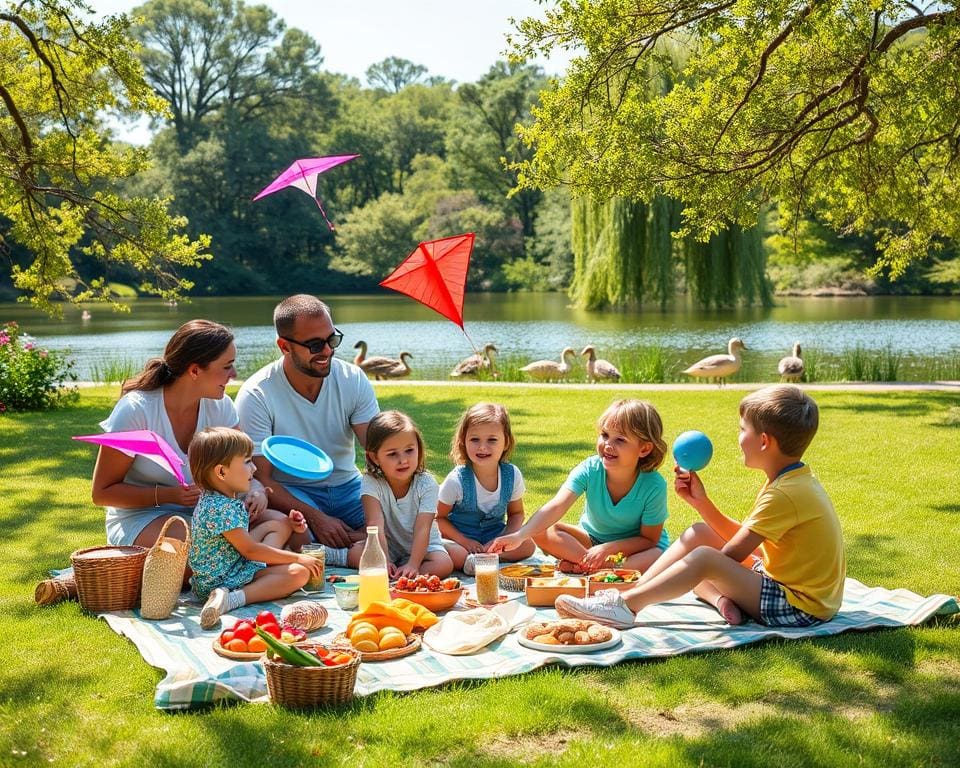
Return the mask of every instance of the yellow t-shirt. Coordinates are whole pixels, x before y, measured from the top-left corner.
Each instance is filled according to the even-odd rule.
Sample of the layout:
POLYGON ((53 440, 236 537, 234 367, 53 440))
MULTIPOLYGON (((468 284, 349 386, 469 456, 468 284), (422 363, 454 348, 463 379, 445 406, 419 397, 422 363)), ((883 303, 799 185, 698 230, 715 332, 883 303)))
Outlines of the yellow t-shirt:
POLYGON ((769 481, 761 488, 753 507, 743 525, 766 540, 760 545, 764 568, 769 576, 784 587, 788 603, 824 621, 832 618, 841 606, 846 572, 843 538, 839 519, 826 492, 807 466, 803 466, 769 481))

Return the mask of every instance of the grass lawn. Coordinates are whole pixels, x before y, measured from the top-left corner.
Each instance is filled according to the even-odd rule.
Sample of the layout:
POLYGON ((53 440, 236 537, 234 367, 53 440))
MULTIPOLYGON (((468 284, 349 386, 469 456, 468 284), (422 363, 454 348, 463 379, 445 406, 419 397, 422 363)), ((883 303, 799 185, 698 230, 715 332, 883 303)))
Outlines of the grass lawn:
MULTIPOLYGON (((32 604, 33 587, 51 568, 65 566, 73 549, 103 543, 103 513, 89 502, 94 448, 70 440, 70 435, 94 432, 117 396, 117 388, 85 390, 78 405, 62 412, 0 417, 0 602, 8 619, 0 659, 0 765, 334 765, 593 766, 795 766, 799 765, 944 766, 960 764, 960 633, 955 618, 914 629, 851 634, 809 642, 771 643, 734 650, 598 669, 550 668, 515 678, 364 698, 342 711, 294 714, 269 706, 225 706, 183 714, 160 713, 151 704, 160 673, 143 662, 133 645, 71 603, 40 609, 32 604)), ((868 584, 931 593, 960 594, 960 556, 956 542, 960 519, 960 406, 954 393, 822 393, 815 394, 821 407, 821 430, 807 457, 833 498, 845 528, 849 575, 868 584)), ((570 468, 593 450, 595 419, 613 397, 608 390, 392 387, 379 389, 381 407, 405 409, 421 424, 429 447, 428 466, 441 478, 448 470, 447 448, 455 420, 465 407, 482 398, 508 405, 519 444, 514 458, 528 480, 527 513, 552 496, 570 468)), ((746 514, 761 478, 740 464, 736 442, 738 392, 648 392, 664 418, 668 441, 685 428, 703 429, 715 440, 715 458, 702 477, 719 507, 738 518, 746 514)), ((671 496, 668 527, 672 537, 693 520, 693 513, 671 496)))

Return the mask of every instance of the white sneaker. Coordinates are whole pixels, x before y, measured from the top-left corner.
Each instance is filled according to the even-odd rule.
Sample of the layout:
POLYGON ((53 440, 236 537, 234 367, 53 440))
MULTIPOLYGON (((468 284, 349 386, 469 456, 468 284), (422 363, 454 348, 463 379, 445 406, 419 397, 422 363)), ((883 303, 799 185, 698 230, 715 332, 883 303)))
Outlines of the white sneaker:
POLYGON ((463 565, 462 570, 465 575, 471 576, 475 576, 475 559, 473 554, 468 554, 465 560, 463 565))
POLYGON ((203 630, 208 630, 214 628, 218 624, 221 614, 227 610, 227 606, 229 593, 227 589, 223 588, 215 588, 210 594, 200 613, 200 625, 203 630))
POLYGON ((607 589, 598 591, 594 596, 582 598, 565 595, 561 595, 556 598, 555 607, 561 617, 591 620, 620 629, 627 629, 633 627, 635 623, 635 614, 628 606, 617 589, 607 589))

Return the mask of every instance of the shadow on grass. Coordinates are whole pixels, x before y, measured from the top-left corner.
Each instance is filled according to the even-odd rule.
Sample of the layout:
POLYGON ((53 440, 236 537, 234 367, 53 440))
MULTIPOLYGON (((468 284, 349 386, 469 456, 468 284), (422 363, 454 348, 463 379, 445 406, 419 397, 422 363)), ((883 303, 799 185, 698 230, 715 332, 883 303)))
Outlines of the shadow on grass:
POLYGON ((71 436, 99 432, 98 422, 106 415, 103 400, 96 398, 52 413, 22 414, 6 420, 0 451, 8 490, 4 505, 4 523, 0 531, 0 545, 17 550, 17 559, 29 564, 28 568, 8 569, 7 577, 16 584, 32 583, 52 568, 68 566, 69 544, 65 547, 64 542, 87 541, 91 546, 104 541, 104 512, 89 502, 89 485, 96 456, 96 448, 71 441, 71 436), (78 487, 84 489, 83 497, 88 502, 80 507, 76 502, 78 487))
MULTIPOLYGON (((218 756, 241 763, 265 743, 273 744, 271 761, 294 765, 309 759, 321 765, 353 753, 374 761, 379 754, 403 754, 421 764, 435 763, 466 766, 509 765, 536 760, 562 765, 633 764, 638 745, 656 743, 676 752, 677 764, 771 765, 768 750, 745 749, 745 745, 764 744, 782 757, 775 765, 831 764, 840 755, 858 753, 870 764, 906 764, 917 755, 908 733, 921 733, 928 762, 949 764, 956 748, 957 726, 952 715, 960 701, 960 671, 956 668, 919 667, 937 643, 919 642, 916 631, 894 630, 844 635, 810 641, 773 641, 752 647, 669 659, 625 663, 606 669, 552 666, 526 675, 491 681, 463 681, 412 693, 382 692, 340 708, 291 715, 274 707, 217 707, 194 720, 215 744, 218 756), (448 712, 456 709, 457 719, 433 718, 431 712, 448 712)), ((148 749, 149 756, 159 765, 179 765, 175 753, 159 746, 148 749)))
MULTIPOLYGON (((957 394, 946 392, 890 392, 888 393, 859 393, 852 399, 847 399, 844 393, 835 393, 835 396, 824 396, 824 393, 815 393, 821 412, 821 421, 823 421, 823 413, 832 410, 843 410, 861 414, 888 414, 900 417, 922 417, 934 415, 940 419, 944 418, 943 414, 948 412, 951 406, 956 406, 957 394)), ((946 422, 932 422, 938 426, 946 426, 946 422)))

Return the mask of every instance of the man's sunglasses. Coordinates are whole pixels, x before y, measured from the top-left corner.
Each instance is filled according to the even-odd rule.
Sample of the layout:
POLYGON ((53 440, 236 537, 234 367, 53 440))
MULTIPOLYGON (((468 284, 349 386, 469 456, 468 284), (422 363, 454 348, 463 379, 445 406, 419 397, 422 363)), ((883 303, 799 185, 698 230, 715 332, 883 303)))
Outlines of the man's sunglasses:
POLYGON ((332 349, 338 348, 343 340, 343 333, 336 329, 331 335, 323 339, 316 339, 303 342, 292 338, 280 336, 280 338, 288 342, 307 348, 311 354, 319 354, 323 352, 325 347, 328 346, 332 349))

